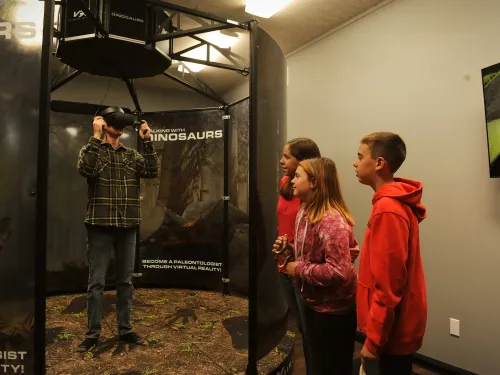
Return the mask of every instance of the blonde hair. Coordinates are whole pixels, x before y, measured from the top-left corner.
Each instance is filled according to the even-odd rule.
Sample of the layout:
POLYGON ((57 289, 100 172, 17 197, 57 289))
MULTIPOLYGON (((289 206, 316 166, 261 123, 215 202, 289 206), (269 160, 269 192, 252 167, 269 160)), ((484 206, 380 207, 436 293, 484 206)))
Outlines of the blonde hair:
POLYGON ((335 163, 330 158, 324 158, 305 159, 298 165, 303 168, 308 177, 308 180, 315 183, 316 187, 313 192, 311 198, 306 204, 307 213, 307 218, 310 223, 314 223, 320 221, 328 211, 336 210, 351 226, 355 223, 351 213, 344 200, 342 194, 338 175, 335 163))

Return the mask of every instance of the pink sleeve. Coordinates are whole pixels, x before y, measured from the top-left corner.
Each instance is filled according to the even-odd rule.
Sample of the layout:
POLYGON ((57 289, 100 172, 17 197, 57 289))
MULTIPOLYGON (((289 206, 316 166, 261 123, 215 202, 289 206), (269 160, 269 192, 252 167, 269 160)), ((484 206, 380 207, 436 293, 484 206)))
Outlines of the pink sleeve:
POLYGON ((340 217, 337 216, 328 220, 323 219, 316 229, 314 234, 315 238, 313 244, 314 248, 313 251, 324 253, 324 263, 312 263, 308 261, 302 262, 297 262, 296 269, 296 273, 308 283, 312 285, 323 286, 328 286, 333 284, 338 281, 345 280, 350 276, 352 266, 351 259, 350 250, 352 231, 349 225, 345 223, 340 217))

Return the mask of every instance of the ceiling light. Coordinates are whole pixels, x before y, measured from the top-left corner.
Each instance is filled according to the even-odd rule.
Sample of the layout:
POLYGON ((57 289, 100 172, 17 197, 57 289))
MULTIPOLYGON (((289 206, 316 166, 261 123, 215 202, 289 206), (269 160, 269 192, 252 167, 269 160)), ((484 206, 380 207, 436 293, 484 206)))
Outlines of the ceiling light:
POLYGON ((245 11, 246 12, 262 18, 269 18, 289 4, 293 0, 247 0, 245 11))
POLYGON ((199 36, 208 42, 217 46, 221 48, 229 48, 233 46, 238 40, 238 34, 234 32, 228 32, 230 31, 213 31, 199 36))
MULTIPOLYGON (((224 30, 224 32, 216 31, 211 32, 200 35, 201 38, 210 43, 220 48, 231 48, 238 40, 239 35, 237 33, 224 30)), ((204 45, 180 55, 183 56, 194 59, 206 61, 208 60, 207 53, 207 45, 204 45)), ((189 70, 195 73, 199 72, 205 68, 205 65, 191 62, 182 62, 187 66, 188 70, 181 64, 179 65, 178 70, 180 72, 189 73, 189 70)), ((222 54, 213 47, 210 47, 210 61, 215 61, 222 54)))
MULTIPOLYGON (((182 54, 182 56, 194 59, 201 60, 207 60, 207 46, 205 45, 192 50, 182 54)), ((205 68, 205 65, 195 63, 187 62, 183 63, 188 67, 190 71, 194 72, 198 72, 205 68)), ((182 64, 180 64, 178 69, 181 73, 183 71, 189 74, 189 71, 185 70, 182 64)))

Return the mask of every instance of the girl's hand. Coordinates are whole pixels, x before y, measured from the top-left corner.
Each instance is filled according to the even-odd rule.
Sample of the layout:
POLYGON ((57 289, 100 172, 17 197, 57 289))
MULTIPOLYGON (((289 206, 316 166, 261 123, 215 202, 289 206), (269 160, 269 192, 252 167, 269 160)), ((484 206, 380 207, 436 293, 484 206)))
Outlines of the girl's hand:
POLYGON ((297 263, 295 262, 289 262, 286 267, 286 271, 289 276, 296 276, 296 271, 295 273, 297 263))
POLYGON ((288 246, 288 238, 286 234, 283 236, 278 237, 273 246, 273 252, 276 254, 281 254, 284 249, 288 246))

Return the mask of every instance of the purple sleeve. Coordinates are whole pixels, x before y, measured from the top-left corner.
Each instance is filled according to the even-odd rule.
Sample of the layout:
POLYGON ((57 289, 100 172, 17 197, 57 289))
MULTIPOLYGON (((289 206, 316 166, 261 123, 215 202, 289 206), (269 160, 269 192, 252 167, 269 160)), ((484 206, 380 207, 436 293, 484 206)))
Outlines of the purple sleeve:
POLYGON ((301 262, 297 262, 296 269, 296 274, 311 285, 324 286, 328 286, 333 284, 338 281, 345 280, 350 276, 352 266, 350 252, 350 246, 352 243, 352 228, 337 214, 334 218, 323 219, 315 229, 313 233, 308 234, 307 245, 312 246, 312 251, 324 254, 324 259, 322 263, 312 263, 308 261, 301 262))

